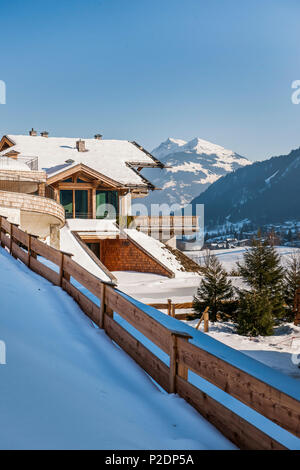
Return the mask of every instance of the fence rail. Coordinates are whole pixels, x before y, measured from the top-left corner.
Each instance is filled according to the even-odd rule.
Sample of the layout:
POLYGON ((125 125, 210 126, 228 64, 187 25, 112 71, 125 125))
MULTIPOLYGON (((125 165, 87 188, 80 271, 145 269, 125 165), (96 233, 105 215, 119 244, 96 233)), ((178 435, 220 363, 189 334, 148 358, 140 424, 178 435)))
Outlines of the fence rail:
POLYGON ((150 306, 159 310, 166 310, 169 316, 173 316, 172 317, 180 320, 184 320, 188 319, 192 316, 196 316, 194 312, 186 313, 188 312, 182 313, 176 313, 176 310, 185 310, 192 309, 193 307, 193 302, 178 303, 174 303, 171 299, 167 299, 167 303, 153 303, 147 304, 150 306))
POLYGON ((71 255, 46 245, 35 237, 22 231, 15 225, 8 222, 4 217, 0 217, 0 242, 14 257, 18 258, 30 268, 54 284, 62 287, 80 306, 85 314, 97 325, 105 330, 108 336, 133 358, 161 387, 170 393, 177 393, 188 402, 227 437, 241 449, 285 449, 284 445, 226 406, 190 383, 188 377, 189 370, 210 382, 295 435, 300 438, 300 401, 220 358, 189 342, 192 337, 182 332, 169 329, 111 285, 103 282, 72 260, 71 255), (115 313, 119 315, 169 356, 169 366, 118 323, 114 317, 115 313), (73 283, 74 279, 100 300, 100 307, 84 294, 73 283), (40 261, 38 255, 57 265, 58 269, 54 270, 40 261))

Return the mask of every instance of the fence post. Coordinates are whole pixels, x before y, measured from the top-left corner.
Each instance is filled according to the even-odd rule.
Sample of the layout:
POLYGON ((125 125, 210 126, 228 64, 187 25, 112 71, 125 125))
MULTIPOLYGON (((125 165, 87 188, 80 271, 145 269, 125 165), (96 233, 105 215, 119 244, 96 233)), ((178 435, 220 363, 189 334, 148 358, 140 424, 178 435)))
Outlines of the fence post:
POLYGON ((168 304, 168 315, 171 316, 172 308, 172 300, 170 299, 167 300, 168 304))
POLYGON ((209 332, 209 312, 207 308, 207 311, 204 312, 204 332, 209 332))
POLYGON ((107 304, 106 307, 105 313, 112 318, 113 318, 113 314, 114 312, 112 308, 110 308, 107 304))
POLYGON ((32 235, 28 234, 28 255, 27 266, 30 268, 31 251, 31 236, 32 235))
POLYGON ((13 234, 13 225, 14 224, 10 223, 10 241, 9 250, 10 254, 12 254, 12 250, 13 234))
POLYGON ((208 325, 209 313, 208 315, 209 306, 207 306, 202 314, 202 315, 199 320, 198 324, 196 325, 196 329, 198 330, 201 324, 202 320, 204 320, 204 331, 208 332, 208 325), (205 330, 207 327, 207 331, 205 330))
POLYGON ((59 276, 59 285, 61 288, 63 284, 63 280, 64 272, 63 273, 64 266, 64 253, 61 253, 60 267, 59 276))
POLYGON ((105 321, 104 323, 105 314, 113 318, 113 311, 106 302, 106 285, 107 284, 103 283, 100 285, 102 286, 101 297, 100 313, 99 324, 99 328, 104 329, 105 329, 105 321))
POLYGON ((176 331, 171 331, 170 346, 170 365, 169 388, 169 393, 176 393, 176 376, 178 375, 187 381, 188 375, 188 369, 185 365, 178 363, 178 352, 177 354, 178 349, 177 338, 181 338, 187 341, 193 337, 184 332, 176 331))
POLYGON ((103 283, 101 283, 101 297, 100 312, 99 325, 98 325, 100 329, 103 329, 104 325, 105 304, 105 297, 106 285, 103 283))
POLYGON ((175 306, 174 302, 171 306, 171 314, 174 319, 175 317, 175 306))
MULTIPOLYGON (((37 253, 32 250, 32 238, 38 238, 35 235, 29 234, 29 238, 30 250, 30 258, 38 259, 37 258, 37 253)), ((30 259, 29 261, 29 267, 30 265, 30 259)))
POLYGON ((66 252, 64 252, 60 250, 57 250, 61 252, 62 256, 60 268, 61 268, 60 271, 61 283, 63 283, 63 279, 64 279, 69 282, 71 277, 69 273, 65 271, 64 262, 65 256, 69 257, 70 259, 73 255, 73 254, 66 252))

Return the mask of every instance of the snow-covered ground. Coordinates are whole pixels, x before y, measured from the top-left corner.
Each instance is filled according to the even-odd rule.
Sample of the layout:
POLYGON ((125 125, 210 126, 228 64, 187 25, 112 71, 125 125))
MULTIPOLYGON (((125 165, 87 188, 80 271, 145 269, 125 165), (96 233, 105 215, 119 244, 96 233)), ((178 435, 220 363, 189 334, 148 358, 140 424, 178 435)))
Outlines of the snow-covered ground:
MULTIPOLYGON (((211 250, 210 253, 214 254, 219 260, 223 265, 227 272, 229 272, 233 269, 236 269, 236 263, 243 260, 243 255, 248 247, 237 247, 237 248, 217 250, 211 250)), ((275 248, 277 252, 280 256, 283 264, 285 263, 289 256, 296 252, 300 252, 300 249, 298 248, 280 246, 275 248)), ((192 251, 190 252, 185 252, 185 254, 201 265, 203 261, 205 255, 205 251, 192 251)))
POLYGON ((118 288, 129 295, 147 304, 154 303, 165 303, 169 297, 175 302, 187 302, 192 300, 200 281, 199 275, 194 273, 181 273, 180 278, 167 278, 167 277, 155 274, 131 272, 113 272, 118 281, 118 288))
MULTIPOLYGON (((283 324, 276 328, 273 336, 262 337, 262 336, 250 338, 236 334, 234 330, 234 325, 230 322, 218 322, 214 323, 210 323, 210 329, 208 335, 225 344, 240 351, 249 356, 283 373, 300 380, 300 369, 297 365, 300 364, 300 328, 291 323, 283 324)), ((186 323, 194 327, 198 324, 198 320, 186 321, 186 323)))
MULTIPOLYGON (((233 348, 237 349, 269 366, 293 377, 300 379, 300 370, 292 360, 292 355, 297 347, 300 354, 300 328, 291 323, 283 325, 277 328, 274 336, 253 338, 244 337, 236 334, 232 323, 224 322, 217 322, 213 324, 211 322, 209 335, 233 348)), ((113 272, 118 280, 118 287, 127 294, 147 304, 154 303, 165 303, 170 298, 174 302, 190 302, 195 294, 201 278, 198 274, 185 273, 179 278, 171 279, 158 275, 127 272, 113 272)), ((239 248, 230 250, 216 250, 215 252, 223 263, 228 272, 234 267, 237 260, 242 259, 245 248, 239 248)), ((283 263, 295 248, 278 247, 278 251, 282 257, 283 263)), ((233 285, 237 287, 243 285, 240 277, 231 277, 233 285)), ((190 326, 195 327, 199 320, 187 322, 190 326)))
POLYGON ((0 366, 0 414, 1 418, 0 435, 0 449, 205 449, 230 449, 235 447, 184 401, 176 396, 162 393, 139 367, 99 329, 94 328, 89 320, 82 312, 72 298, 60 289, 32 272, 20 262, 12 258, 1 247, 0 255, 1 308, 0 313, 0 340, 6 343, 7 363, 0 366))

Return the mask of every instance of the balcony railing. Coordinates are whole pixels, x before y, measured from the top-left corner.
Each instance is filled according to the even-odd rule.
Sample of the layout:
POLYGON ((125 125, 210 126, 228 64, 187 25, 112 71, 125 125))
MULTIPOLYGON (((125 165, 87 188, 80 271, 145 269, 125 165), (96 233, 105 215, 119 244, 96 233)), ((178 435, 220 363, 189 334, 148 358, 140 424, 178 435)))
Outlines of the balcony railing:
POLYGON ((16 193, 32 195, 48 198, 56 201, 55 193, 52 187, 45 184, 43 193, 40 195, 38 188, 38 183, 34 181, 24 181, 21 177, 17 177, 13 180, 0 179, 0 191, 14 192, 16 193))
MULTIPOLYGON (((75 212, 75 218, 84 219, 91 219, 92 217, 92 213, 90 212, 75 212)), ((74 218, 72 212, 69 212, 65 211, 65 215, 66 219, 69 219, 74 218)))
POLYGON ((156 232, 170 232, 173 234, 191 234, 195 232, 199 231, 199 225, 197 216, 135 216, 131 218, 133 219, 132 227, 136 228, 141 231, 148 234, 156 232))

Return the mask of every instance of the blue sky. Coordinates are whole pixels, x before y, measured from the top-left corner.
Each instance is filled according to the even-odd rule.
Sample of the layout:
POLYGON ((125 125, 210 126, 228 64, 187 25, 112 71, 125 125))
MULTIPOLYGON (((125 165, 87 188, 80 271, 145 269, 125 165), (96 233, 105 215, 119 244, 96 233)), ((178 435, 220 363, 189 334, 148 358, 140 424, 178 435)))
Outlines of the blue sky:
POLYGON ((300 145, 300 106, 291 103, 291 82, 300 78, 300 2, 296 0, 115 0, 13 0, 7 2, 1 1, 1 79, 7 83, 7 105, 0 105, 0 133, 26 133, 32 126, 40 130, 48 130, 51 135, 89 137, 100 131, 107 138, 119 138, 138 141, 150 150, 169 136, 188 140, 196 136, 220 144, 254 160, 259 160, 275 155, 286 153, 300 145))

